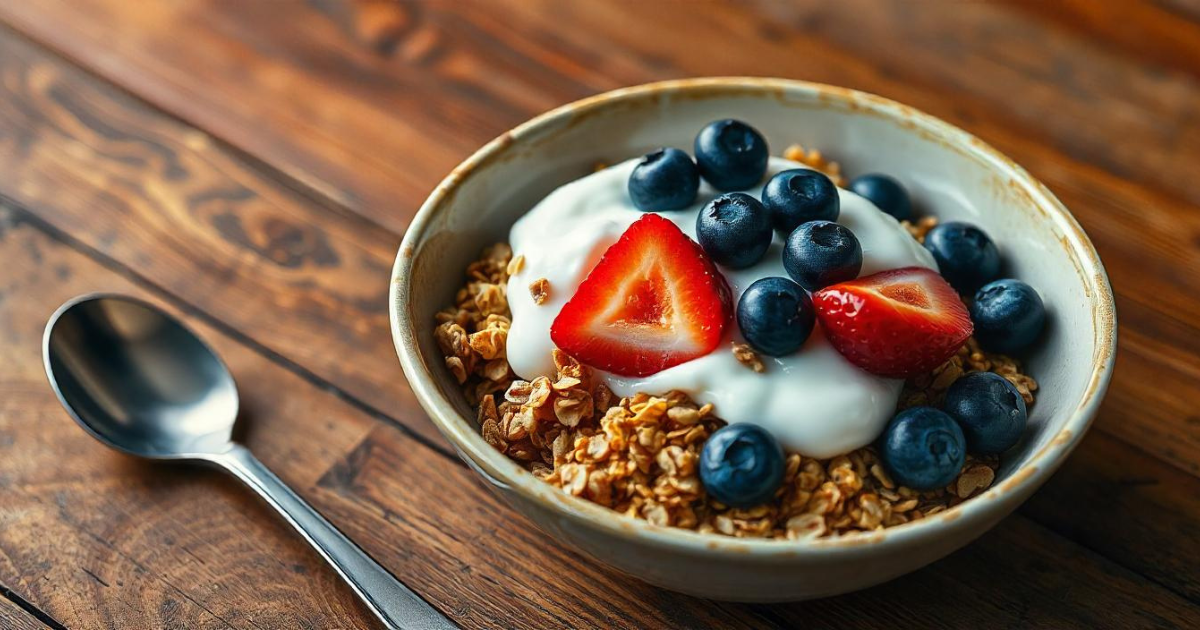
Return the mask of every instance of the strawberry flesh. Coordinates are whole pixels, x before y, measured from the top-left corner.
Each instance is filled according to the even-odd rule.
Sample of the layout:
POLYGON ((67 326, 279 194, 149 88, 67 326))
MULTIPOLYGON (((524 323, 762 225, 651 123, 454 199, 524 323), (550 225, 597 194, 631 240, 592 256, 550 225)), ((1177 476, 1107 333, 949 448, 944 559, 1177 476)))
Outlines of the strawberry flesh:
POLYGON ((607 250, 554 320, 550 336, 558 347, 585 364, 623 376, 646 376, 710 353, 719 344, 731 315, 731 297, 723 277, 699 246, 670 221, 655 214, 646 214, 637 221, 607 250))
POLYGON ((862 369, 878 375, 893 378, 907 378, 931 371, 953 356, 971 335, 972 325, 967 309, 953 288, 936 272, 921 267, 909 267, 884 272, 827 287, 812 295, 818 320, 831 344, 847 359, 862 369))

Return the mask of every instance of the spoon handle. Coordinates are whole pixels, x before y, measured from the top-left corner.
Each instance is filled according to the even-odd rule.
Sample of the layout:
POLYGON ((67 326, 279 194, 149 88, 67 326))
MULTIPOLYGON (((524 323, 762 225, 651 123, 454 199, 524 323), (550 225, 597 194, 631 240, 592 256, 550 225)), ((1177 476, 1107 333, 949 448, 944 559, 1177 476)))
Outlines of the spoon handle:
POLYGON ((322 516, 256 458, 243 445, 235 444, 231 450, 214 458, 213 462, 225 468, 253 489, 274 508, 325 558, 378 618, 389 628, 417 629, 456 628, 450 620, 397 580, 322 516))

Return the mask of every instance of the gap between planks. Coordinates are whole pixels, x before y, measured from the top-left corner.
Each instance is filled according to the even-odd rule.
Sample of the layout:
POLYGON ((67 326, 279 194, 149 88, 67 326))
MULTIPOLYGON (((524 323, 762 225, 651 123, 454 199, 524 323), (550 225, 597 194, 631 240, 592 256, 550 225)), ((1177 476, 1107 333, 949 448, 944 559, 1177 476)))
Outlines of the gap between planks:
POLYGON ((67 630, 66 626, 61 623, 7 586, 0 584, 0 595, 36 619, 47 627, 57 630, 67 630))

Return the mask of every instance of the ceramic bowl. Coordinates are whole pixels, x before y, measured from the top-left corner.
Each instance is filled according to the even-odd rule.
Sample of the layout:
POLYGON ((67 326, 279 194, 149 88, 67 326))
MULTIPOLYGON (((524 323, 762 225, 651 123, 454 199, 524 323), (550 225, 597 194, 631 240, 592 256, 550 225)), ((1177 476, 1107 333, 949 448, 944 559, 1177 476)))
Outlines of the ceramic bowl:
POLYGON ((1040 183, 1008 158, 963 130, 896 102, 853 90, 796 81, 750 78, 715 78, 664 82, 613 91, 563 106, 521 125, 490 142, 450 173, 421 207, 402 242, 391 279, 390 312, 393 337, 402 367, 421 404, 447 440, 499 496, 563 544, 654 585, 708 598, 745 601, 786 601, 834 595, 881 583, 924 566, 969 543, 1011 512, 1053 473, 1083 437, 1105 392, 1113 367, 1116 329, 1110 285, 1092 244, 1066 208, 1040 183), (986 492, 936 516, 873 533, 807 542, 735 539, 655 526, 568 495, 540 481, 488 445, 479 434, 474 415, 444 364, 433 337, 434 313, 452 301, 466 267, 487 244, 506 240, 510 225, 550 191, 589 172, 597 161, 615 163, 663 145, 689 148, 702 125, 724 117, 743 119, 763 132, 776 155, 793 142, 817 148, 841 163, 844 173, 885 172, 902 179, 922 212, 979 224, 1000 244, 1008 275, 1028 280, 1046 299, 1049 325, 1038 348, 1027 358, 1027 369, 1041 384, 1025 438, 1004 459, 995 484, 986 492))

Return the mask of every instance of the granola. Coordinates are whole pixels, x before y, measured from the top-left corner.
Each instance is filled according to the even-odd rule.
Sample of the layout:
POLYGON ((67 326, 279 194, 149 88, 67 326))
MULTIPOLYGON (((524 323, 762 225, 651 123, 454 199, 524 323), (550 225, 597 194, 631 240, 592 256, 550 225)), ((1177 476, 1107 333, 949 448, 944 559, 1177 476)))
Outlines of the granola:
MULTIPOLYGON (((723 424, 710 405, 700 406, 680 392, 617 398, 585 367, 561 351, 555 351, 556 376, 517 381, 505 361, 504 346, 509 321, 507 312, 494 312, 504 300, 511 250, 496 244, 468 268, 468 283, 458 294, 455 305, 439 313, 435 334, 447 365, 476 409, 481 434, 491 446, 527 467, 535 476, 569 493, 652 523, 738 537, 809 539, 878 529, 934 515, 986 490, 994 480, 999 459, 969 456, 958 478, 946 488, 921 493, 893 483, 872 446, 822 461, 793 453, 787 456, 785 479, 773 502, 748 509, 729 508, 705 496, 696 467, 704 440, 723 424)), ((1038 385, 1012 358, 982 352, 972 338, 953 359, 929 374, 907 381, 900 407, 939 403, 947 388, 961 375, 974 371, 994 371, 1012 381, 1029 404, 1038 385)))
POLYGON ((822 172, 829 177, 834 184, 839 187, 845 187, 846 181, 841 172, 840 163, 828 161, 818 149, 806 150, 801 144, 793 144, 786 148, 783 154, 784 158, 800 163, 822 172))
POLYGON ((736 342, 732 344, 732 351, 738 362, 758 373, 764 373, 766 369, 765 365, 757 354, 748 344, 736 342))
MULTIPOLYGON (((554 351, 555 376, 518 381, 506 361, 507 334, 511 322, 506 293, 508 277, 521 269, 525 260, 503 243, 488 247, 467 269, 466 284, 458 291, 453 305, 438 313, 435 337, 447 366, 476 410, 480 433, 490 445, 527 468, 534 476, 571 494, 651 523, 731 536, 803 540, 877 530, 934 515, 986 490, 994 482, 999 458, 968 455, 960 475, 945 488, 922 493, 896 484, 888 475, 873 446, 823 460, 792 453, 787 456, 784 482, 771 502, 748 509, 730 508, 707 496, 698 476, 699 455, 707 437, 724 424, 712 405, 700 405, 681 392, 641 393, 629 398, 617 398, 588 368, 561 351, 554 351)), ((906 381, 898 406, 939 405, 950 385, 962 375, 977 371, 994 371, 1013 383, 1027 403, 1033 405, 1037 384, 1012 357, 984 352, 972 338, 950 360, 929 373, 906 381)), ((839 185, 843 184, 837 164, 795 145, 784 156, 825 171, 839 185)), ((766 368, 750 347, 735 343, 731 352, 748 368, 760 373, 766 368)), ((904 226, 919 241, 938 222, 929 216, 904 226)), ((549 286, 542 278, 529 287, 533 295, 549 296, 549 286)))
POLYGON ((549 281, 545 278, 539 278, 529 285, 529 290, 535 304, 540 305, 544 304, 549 299, 550 293, 550 286, 549 281))

